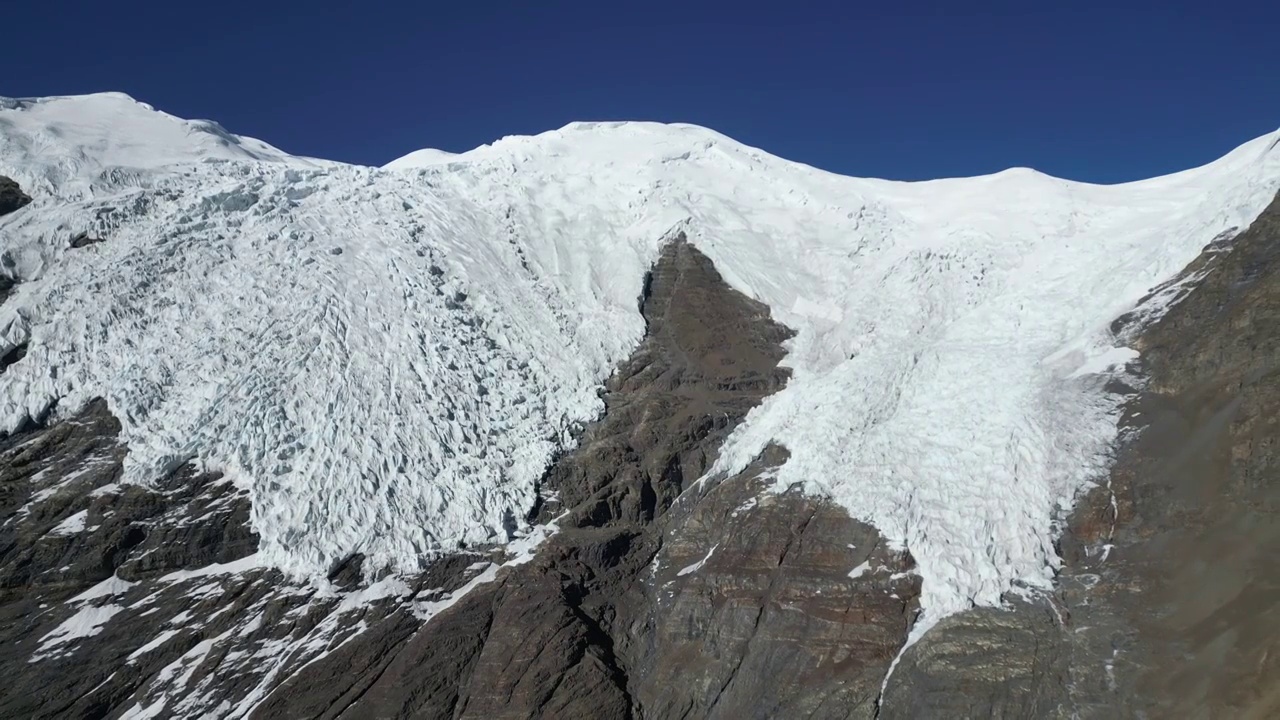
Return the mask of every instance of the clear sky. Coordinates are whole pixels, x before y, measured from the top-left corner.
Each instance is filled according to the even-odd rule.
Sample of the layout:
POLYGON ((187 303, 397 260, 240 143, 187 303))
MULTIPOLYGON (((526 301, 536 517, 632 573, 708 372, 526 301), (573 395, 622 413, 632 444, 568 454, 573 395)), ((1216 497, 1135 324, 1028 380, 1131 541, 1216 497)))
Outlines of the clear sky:
POLYGON ((234 132, 259 137, 290 152, 376 165, 423 146, 459 152, 509 134, 534 134, 575 120, 642 119, 699 123, 779 155, 846 174, 907 179, 976 174, 1025 165, 1059 176, 1098 182, 1134 179, 1199 165, 1245 141, 1280 127, 1280 1, 1111 3, 1073 2, 966 3, 858 2, 608 2, 296 2, 225 0, 209 3, 57 0, 7 3, 0 17, 0 95, 25 96, 120 90, 178 116, 215 119, 234 132))

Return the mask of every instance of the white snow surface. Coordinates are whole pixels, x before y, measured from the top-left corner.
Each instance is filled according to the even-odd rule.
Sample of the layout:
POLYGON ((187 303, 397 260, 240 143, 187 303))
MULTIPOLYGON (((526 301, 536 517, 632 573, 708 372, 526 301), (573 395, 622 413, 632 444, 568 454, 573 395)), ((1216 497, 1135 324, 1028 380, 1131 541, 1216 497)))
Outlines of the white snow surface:
POLYGON ((0 97, 0 155, 6 159, 11 175, 29 193, 53 193, 64 199, 91 196, 97 186, 106 191, 142 182, 141 171, 161 168, 179 161, 198 162, 208 159, 263 161, 311 166, 331 164, 323 161, 294 157, 256 139, 231 134, 215 122, 207 120, 185 120, 158 111, 121 93, 103 93, 94 95, 12 99, 0 97))
POLYGON ((102 632, 105 625, 112 617, 126 608, 118 605, 84 606, 52 631, 41 638, 41 645, 28 662, 37 662, 57 652, 60 647, 74 640, 94 636, 102 632))
POLYGON ((444 164, 454 161, 459 155, 435 148, 423 148, 396 159, 382 166, 384 169, 397 170, 417 169, 444 164))
POLYGON ((426 152, 418 168, 374 169, 291 157, 265 144, 164 115, 119 94, 0 102, 0 173, 16 178, 37 200, 0 221, 3 271, 23 281, 0 310, 0 352, 29 341, 28 356, 0 376, 0 430, 10 431, 52 404, 67 413, 96 396, 106 397, 130 447, 124 481, 145 484, 188 460, 222 471, 251 492, 260 563, 315 577, 354 550, 402 571, 459 542, 502 541, 534 500, 535 482, 575 429, 602 412, 597 387, 643 338, 637 303, 645 274, 674 230, 683 230, 735 288, 770 305, 774 318, 796 330, 786 362, 795 372, 787 388, 766 400, 728 440, 713 473, 740 471, 772 440, 792 451, 775 482, 827 495, 913 553, 923 577, 924 626, 972 604, 993 605, 1012 587, 1045 587, 1057 560, 1051 545, 1054 519, 1106 465, 1121 400, 1103 392, 1104 373, 1120 372, 1133 354, 1108 334, 1108 324, 1194 258, 1216 235, 1249 225, 1280 188, 1280 133, 1258 138, 1208 166, 1148 181, 1106 187, 1060 180, 1024 168, 973 178, 907 183, 838 176, 778 158, 697 126, 642 123, 577 123, 533 137, 511 137, 448 159, 426 152), (107 241, 69 251, 68 238, 86 231, 107 241))

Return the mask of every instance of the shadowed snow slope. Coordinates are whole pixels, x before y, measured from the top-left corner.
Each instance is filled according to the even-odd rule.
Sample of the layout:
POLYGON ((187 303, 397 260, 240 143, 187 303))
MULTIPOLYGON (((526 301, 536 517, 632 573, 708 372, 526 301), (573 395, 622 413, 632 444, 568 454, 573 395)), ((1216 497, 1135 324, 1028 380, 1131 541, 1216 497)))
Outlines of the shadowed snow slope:
POLYGON ((925 622, 1051 577, 1053 520, 1102 467, 1115 432, 1117 399, 1102 392, 1107 373, 1133 355, 1108 334, 1107 326, 1221 234, 1248 225, 1280 188, 1280 156, 1273 135, 1248 143, 1216 163, 1176 175, 1118 186, 1087 186, 1020 169, 977 178, 905 183, 841 177, 777 158, 700 127, 641 123, 579 123, 534 137, 511 137, 426 167, 379 170, 292 158, 264 144, 161 114, 120 95, 0 102, 0 172, 28 185, 35 202, 0 221, 7 272, 22 284, 0 309, 0 353, 29 342, 27 356, 0 375, 0 429, 10 430, 56 403, 64 413, 99 395, 108 399, 130 449, 125 480, 146 483, 170 466, 194 460, 216 466, 251 490, 262 561, 308 575, 357 550, 377 565, 411 568, 434 551, 463 542, 502 540, 534 501, 535 481, 575 428, 602 410, 595 389, 642 338, 637 303, 645 273, 673 228, 682 228, 734 287, 770 305, 775 318, 797 330, 787 362, 795 371, 790 385, 754 411, 727 443, 716 470, 739 471, 773 439, 792 451, 776 482, 827 494, 913 552, 924 577, 925 622), (82 231, 108 241, 71 250, 68 238, 82 231))

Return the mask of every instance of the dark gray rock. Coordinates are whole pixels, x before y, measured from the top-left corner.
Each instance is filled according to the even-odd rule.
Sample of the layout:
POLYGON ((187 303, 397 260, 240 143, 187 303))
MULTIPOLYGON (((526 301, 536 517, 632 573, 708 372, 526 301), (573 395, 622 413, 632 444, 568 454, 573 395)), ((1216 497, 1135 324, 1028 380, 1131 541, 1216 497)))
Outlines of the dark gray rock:
POLYGON ((33 199, 24 193, 16 181, 6 176, 0 175, 0 217, 14 212, 30 203, 33 199))
POLYGON ((1070 641, 1051 606, 1012 600, 1007 609, 983 608, 945 618, 905 652, 889 683, 881 703, 880 718, 1029 718, 1072 717, 1067 707, 1071 656, 1070 641))
POLYGON ((85 232, 81 232, 74 236, 69 243, 70 248, 75 249, 79 249, 87 247, 94 244, 104 242, 103 238, 92 236, 85 232))
POLYGON ((153 488, 116 485, 127 449, 117 441, 120 425, 100 398, 70 419, 8 438, 0 447, 0 518, 0 586, 3 598, 26 594, 45 585, 79 591, 115 575, 130 581, 237 560, 256 551, 257 539, 247 528, 249 506, 246 494, 221 481, 220 475, 196 473, 189 464, 180 467, 153 488), (203 518, 203 523, 189 523, 189 518, 203 518))
MULTIPOLYGON (((29 347, 28 343, 23 342, 16 345, 7 352, 0 356, 0 375, 10 367, 20 361, 25 357, 29 347)), ((1 288, 0 292, 4 292, 1 288)))
MULTIPOLYGON (((125 668, 127 657, 158 635, 158 625, 194 606, 177 585, 163 590, 155 583, 137 582, 169 572, 233 560, 254 552, 257 540, 247 531, 247 498, 218 482, 217 476, 195 474, 185 466, 155 488, 117 486, 126 449, 117 439, 120 427, 103 400, 95 400, 74 416, 46 425, 41 422, 0 442, 0 665, 6 672, 5 690, 0 691, 0 715, 8 717, 94 717, 126 698, 145 677, 125 668), (115 612, 85 648, 76 640, 75 618, 115 612), (79 601, 71 599, 112 578, 120 590, 79 601), (127 596, 137 603, 132 613, 119 603, 127 596), (69 634, 59 630, 72 622, 69 634), (60 632, 69 638, 55 643, 60 632)), ((165 664, 195 645, 209 627, 176 634, 168 645, 137 661, 139 671, 150 662, 165 664)), ((219 608, 232 618, 247 599, 242 597, 219 608)))
POLYGON ((631 637, 638 653, 636 690, 649 717, 769 718, 773 717, 872 718, 882 679, 907 634, 918 609, 919 584, 910 557, 887 547, 876 529, 854 520, 835 504, 796 492, 770 493, 760 475, 785 460, 785 452, 775 446, 742 475, 720 483, 695 500, 683 498, 672 513, 663 548, 631 637))
POLYGON ((1280 202, 1279 198, 1223 252, 1207 251, 1189 271, 1208 271, 1188 297, 1136 340, 1151 381, 1126 420, 1147 429, 1118 456, 1107 495, 1100 491, 1072 517, 1073 579, 1095 573, 1099 580, 1077 598, 1088 610, 1078 614, 1078 625, 1109 620, 1124 629, 1113 638, 1112 672, 1117 694, 1126 698, 1135 717, 1273 717, 1280 710, 1280 580, 1280 365, 1280 202), (1109 540, 1114 548, 1104 563, 1094 547, 1109 540))

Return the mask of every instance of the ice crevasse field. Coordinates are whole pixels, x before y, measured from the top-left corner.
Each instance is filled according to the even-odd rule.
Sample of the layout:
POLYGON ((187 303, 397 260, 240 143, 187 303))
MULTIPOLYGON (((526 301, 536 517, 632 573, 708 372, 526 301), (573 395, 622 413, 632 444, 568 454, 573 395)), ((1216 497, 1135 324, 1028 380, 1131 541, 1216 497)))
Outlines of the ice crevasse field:
POLYGON ((1018 168, 982 177, 907 183, 839 176, 776 157, 695 125, 578 123, 532 137, 509 137, 459 155, 426 149, 380 169, 296 157, 208 122, 177 119, 117 93, 0 102, 0 173, 16 179, 35 202, 0 220, 0 271, 18 283, 0 309, 0 354, 26 343, 27 356, 0 373, 0 432, 51 412, 66 416, 94 397, 106 397, 129 447, 124 481, 145 484, 190 461, 218 470, 250 492, 261 549, 255 560, 306 578, 357 550, 375 567, 412 571, 435 553, 466 543, 503 542, 520 526, 545 467, 603 407, 596 390, 644 336, 637 298, 663 243, 682 230, 735 288, 769 305, 774 318, 795 330, 785 362, 794 372, 787 388, 765 400, 729 438, 711 475, 741 470, 771 441, 792 451, 775 482, 828 495, 914 555, 923 579, 923 626, 972 605, 996 605, 1009 589, 1047 587, 1054 569, 1053 524, 1083 488, 1103 478, 1123 398, 1103 390, 1108 377, 1131 371, 1138 354, 1108 330, 1113 320, 1136 307, 1155 315, 1178 289, 1147 296, 1218 238, 1248 226, 1280 189, 1280 133, 1259 138, 1204 167, 1142 182, 1097 187, 1018 168), (106 242, 71 250, 68 240, 81 232, 106 242))

